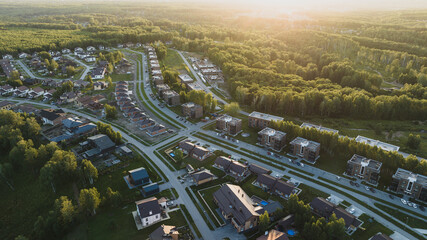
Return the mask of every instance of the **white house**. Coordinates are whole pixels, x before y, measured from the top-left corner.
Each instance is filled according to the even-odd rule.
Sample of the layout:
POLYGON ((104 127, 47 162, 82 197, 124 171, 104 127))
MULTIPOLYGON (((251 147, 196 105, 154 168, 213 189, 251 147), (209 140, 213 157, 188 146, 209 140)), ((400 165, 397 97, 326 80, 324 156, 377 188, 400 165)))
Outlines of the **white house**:
POLYGON ((44 95, 45 91, 43 88, 39 87, 36 87, 34 88, 30 90, 29 89, 28 95, 29 93, 30 98, 37 98, 43 95, 44 95))
POLYGON ((83 48, 79 47, 76 47, 74 50, 75 54, 77 52, 83 52, 84 51, 83 48))
POLYGON ((106 48, 102 45, 99 45, 98 48, 100 50, 104 50, 106 48))
POLYGON ((117 47, 119 48, 123 48, 123 44, 118 44, 117 47))
POLYGON ((88 46, 87 49, 87 51, 93 51, 91 52, 96 51, 96 48, 92 46, 88 46))
POLYGON ((155 197, 151 197, 146 199, 135 202, 136 203, 137 211, 137 215, 140 219, 143 227, 146 227, 158 222, 162 220, 161 215, 162 211, 160 203, 159 205, 159 200, 155 197))
POLYGON ((10 93, 12 93, 16 90, 13 87, 8 84, 1 86, 0 87, 0 88, 2 95, 6 95, 10 93))
POLYGON ((62 49, 62 53, 64 54, 68 54, 71 53, 71 50, 66 48, 64 49, 62 49))
POLYGON ((21 53, 17 56, 21 59, 27 58, 28 54, 26 53, 21 53))
POLYGON ((29 88, 25 86, 21 86, 17 88, 16 87, 14 94, 15 96, 22 97, 26 97, 29 91, 29 88))
POLYGON ((7 54, 3 56, 3 59, 13 60, 13 56, 9 54, 7 54))
POLYGON ((103 79, 105 74, 106 69, 103 67, 98 67, 92 70, 92 72, 91 77, 92 75, 92 79, 96 80, 103 79))
POLYGON ((93 56, 89 56, 84 59, 86 62, 95 62, 96 60, 97 59, 93 56))

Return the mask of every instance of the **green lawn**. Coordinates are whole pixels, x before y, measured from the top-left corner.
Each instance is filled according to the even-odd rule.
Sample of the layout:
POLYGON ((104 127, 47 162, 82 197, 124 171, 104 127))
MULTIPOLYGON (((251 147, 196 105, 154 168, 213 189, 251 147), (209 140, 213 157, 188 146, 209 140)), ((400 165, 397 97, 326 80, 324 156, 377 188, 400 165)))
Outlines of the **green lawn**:
POLYGON ((419 218, 414 218, 400 211, 386 206, 381 204, 375 203, 374 204, 374 205, 382 210, 387 213, 398 219, 403 222, 414 228, 422 228, 422 229, 426 228, 427 222, 417 219, 419 218))
POLYGON ((186 65, 181 57, 178 53, 178 52, 172 49, 168 49, 165 59, 161 60, 160 63, 161 66, 164 65, 166 69, 176 70, 177 71, 181 73, 181 72, 185 72, 188 74, 194 79, 194 77, 193 75, 186 65))
POLYGON ((77 239, 81 240, 88 239, 94 240, 98 239, 102 240, 107 239, 115 239, 119 240, 126 239, 147 239, 149 235, 157 228, 163 224, 178 226, 176 227, 187 225, 181 212, 182 211, 176 211, 169 213, 170 219, 155 224, 139 231, 137 229, 131 212, 136 210, 135 204, 129 204, 122 208, 107 209, 90 218, 79 226, 64 239, 71 240, 77 239))
POLYGON ((220 185, 216 185, 211 187, 200 190, 199 192, 208 205, 209 207, 208 208, 204 202, 200 197, 200 196, 197 191, 194 191, 195 195, 199 198, 199 200, 202 204, 217 227, 221 224, 225 224, 225 223, 221 217, 220 214, 218 214, 216 210, 219 207, 214 203, 213 198, 213 193, 220 189, 221 187, 220 185), (215 220, 218 219, 219 223, 215 220), (210 208, 212 211, 212 213, 209 209, 210 208))
POLYGON ((338 175, 342 175, 345 171, 347 166, 347 162, 351 157, 351 155, 349 154, 337 151, 332 155, 324 151, 321 151, 319 159, 318 159, 314 165, 316 167, 321 169, 338 175), (331 159, 335 160, 332 164, 331 159))
POLYGON ((358 218, 363 221, 364 221, 362 228, 358 229, 356 232, 351 235, 351 238, 355 240, 366 240, 368 239, 379 232, 383 233, 387 235, 390 235, 394 232, 373 219, 369 218, 371 217, 365 214, 363 214, 358 218))
POLYGON ((304 201, 306 203, 310 203, 313 199, 317 197, 321 197, 325 198, 329 196, 330 194, 324 192, 306 185, 305 184, 301 184, 297 187, 303 191, 298 195, 299 199, 304 201))
POLYGON ((113 82, 122 81, 130 81, 132 80, 132 76, 134 75, 130 74, 121 74, 113 73, 109 75, 112 79, 113 82))

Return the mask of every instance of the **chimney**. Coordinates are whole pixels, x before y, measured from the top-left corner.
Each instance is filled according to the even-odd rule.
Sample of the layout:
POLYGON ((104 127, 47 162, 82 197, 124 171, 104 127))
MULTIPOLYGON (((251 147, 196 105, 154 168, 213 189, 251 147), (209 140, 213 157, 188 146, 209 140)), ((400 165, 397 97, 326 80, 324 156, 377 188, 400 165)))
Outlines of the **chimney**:
POLYGON ((149 215, 152 215, 154 213, 151 211, 149 211, 149 215))

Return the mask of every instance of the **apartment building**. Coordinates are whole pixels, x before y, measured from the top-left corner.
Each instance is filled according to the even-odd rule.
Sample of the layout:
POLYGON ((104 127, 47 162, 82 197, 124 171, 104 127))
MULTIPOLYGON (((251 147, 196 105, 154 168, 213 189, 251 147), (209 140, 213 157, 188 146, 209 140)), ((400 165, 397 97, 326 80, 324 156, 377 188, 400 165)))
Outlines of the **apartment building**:
POLYGON ((355 154, 354 154, 350 160, 348 160, 347 164, 346 175, 351 176, 355 176, 366 181, 367 182, 373 184, 377 184, 380 177, 380 172, 382 164, 383 163, 355 154))
POLYGON ((276 151, 281 151, 285 145, 286 143, 286 133, 267 127, 262 130, 258 132, 258 143, 263 146, 270 148, 276 151))
POLYGON ((232 117, 228 115, 222 115, 221 117, 217 118, 216 123, 216 129, 226 132, 228 134, 232 135, 236 135, 240 132, 242 131, 242 120, 237 118, 232 117))
POLYGON ((248 118, 248 123, 249 127, 258 128, 263 128, 268 127, 271 121, 281 121, 285 120, 281 117, 276 116, 268 114, 257 112, 256 113, 255 111, 251 113, 248 118))
POLYGON ((422 175, 413 173, 407 170, 400 168, 398 168, 396 172, 392 177, 392 182, 389 189, 398 193, 402 193, 421 201, 427 201, 427 177, 422 175))
POLYGON ((290 142, 291 152, 293 155, 301 157, 306 160, 314 164, 319 157, 320 153, 320 143, 319 143, 312 141, 299 137, 296 138, 290 142))

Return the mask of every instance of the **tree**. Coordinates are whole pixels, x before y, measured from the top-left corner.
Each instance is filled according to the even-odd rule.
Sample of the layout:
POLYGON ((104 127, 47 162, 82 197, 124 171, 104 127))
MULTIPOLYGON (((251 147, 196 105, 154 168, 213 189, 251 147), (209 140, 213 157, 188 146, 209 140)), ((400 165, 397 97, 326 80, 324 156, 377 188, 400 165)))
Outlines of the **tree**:
POLYGON ((22 235, 20 235, 16 237, 15 240, 28 240, 28 238, 22 235))
POLYGON ((236 102, 232 102, 229 104, 224 105, 224 111, 229 114, 234 115, 235 115, 240 112, 240 107, 238 103, 236 102))
POLYGON ((98 177, 98 170, 93 166, 92 162, 86 159, 83 159, 81 165, 82 173, 85 179, 88 179, 89 183, 92 184, 93 184, 94 179, 97 179, 98 177))
POLYGON ((91 188, 89 189, 81 189, 79 198, 80 208, 82 212, 85 212, 94 215, 96 214, 96 210, 101 202, 100 195, 97 189, 95 188, 91 188))
POLYGON ((412 133, 410 134, 409 134, 407 142, 407 146, 413 149, 418 149, 420 145, 421 141, 421 139, 420 135, 413 135, 412 133))
POLYGON ((70 77, 74 75, 75 73, 75 67, 71 65, 70 65, 66 67, 67 76, 70 77))
POLYGON ((182 162, 184 155, 182 150, 180 149, 175 149, 174 152, 176 162, 180 164, 182 162))
POLYGON ((59 65, 58 64, 54 59, 52 59, 49 65, 49 70, 52 71, 56 71, 59 65))
POLYGON ((108 119, 116 119, 117 115, 117 111, 116 107, 106 104, 104 106, 106 117, 108 119))
POLYGON ((264 213, 259 216, 259 223, 260 231, 262 231, 262 232, 268 229, 268 227, 270 223, 270 219, 269 215, 267 211, 264 212, 264 213))
POLYGON ((114 191, 109 187, 108 186, 106 193, 106 201, 109 205, 117 207, 120 204, 121 200, 121 195, 118 191, 114 191))
POLYGON ((54 204, 55 208, 55 210, 57 213, 59 222, 60 222, 65 225, 70 223, 73 222, 76 216, 76 209, 72 202, 68 198, 67 196, 61 196, 60 198, 56 199, 54 204))

